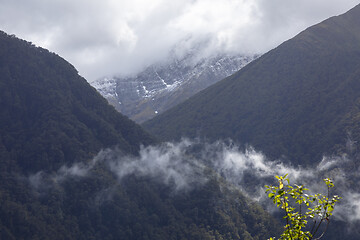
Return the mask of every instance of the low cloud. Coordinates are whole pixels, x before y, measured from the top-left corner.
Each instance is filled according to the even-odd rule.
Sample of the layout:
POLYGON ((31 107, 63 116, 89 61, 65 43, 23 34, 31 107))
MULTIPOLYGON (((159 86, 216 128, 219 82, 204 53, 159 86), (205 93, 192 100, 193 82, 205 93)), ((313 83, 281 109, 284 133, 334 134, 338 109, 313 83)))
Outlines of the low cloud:
POLYGON ((144 176, 149 176, 164 184, 173 186, 175 191, 193 188, 206 182, 206 177, 203 175, 204 165, 197 161, 191 161, 191 157, 187 156, 186 150, 192 144, 187 140, 177 144, 169 143, 154 147, 155 146, 140 149, 140 156, 136 158, 130 157, 126 157, 114 160, 108 162, 111 171, 115 173, 120 180, 129 175, 144 176))
MULTIPOLYGON (((222 177, 249 197, 260 202, 270 210, 274 210, 272 203, 266 196, 264 186, 278 183, 273 176, 289 174, 290 183, 303 184, 313 192, 326 193, 326 186, 321 179, 329 177, 335 181, 335 193, 343 197, 335 209, 334 216, 338 220, 347 222, 351 226, 360 220, 360 189, 353 186, 359 178, 358 169, 353 167, 355 159, 350 155, 336 156, 324 156, 322 160, 317 166, 307 167, 294 166, 284 163, 279 160, 275 161, 267 159, 265 155, 250 147, 244 149, 231 142, 203 143, 199 141, 183 140, 177 143, 166 143, 156 146, 142 147, 138 156, 131 156, 124 154, 118 149, 107 149, 100 151, 94 159, 87 163, 77 163, 71 166, 64 166, 52 174, 41 172, 31 175, 28 179, 33 188, 39 191, 45 191, 55 184, 61 184, 66 181, 92 176, 92 169, 100 164, 117 178, 116 184, 122 184, 124 179, 130 176, 134 176, 168 186, 174 194, 186 191, 190 191, 206 183, 210 176, 207 170, 211 169, 212 173, 222 177)), ((109 200, 114 186, 103 190, 106 196, 100 192, 94 201, 98 203, 109 200)))
POLYGON ((340 205, 335 207, 334 213, 337 218, 343 221, 348 221, 353 222, 360 221, 360 193, 358 192, 354 192, 348 191, 350 192, 345 192, 343 196, 341 197, 344 199, 340 200, 343 202, 340 205))
POLYGON ((32 186, 37 189, 46 189, 50 178, 53 183, 60 184, 65 181, 76 178, 91 176, 91 171, 97 164, 101 164, 116 176, 120 184, 125 177, 133 175, 139 177, 148 177, 158 183, 168 185, 175 191, 189 190, 199 185, 204 184, 207 180, 203 173, 205 166, 199 161, 191 158, 187 153, 188 149, 191 145, 190 141, 185 140, 179 143, 167 143, 157 146, 142 147, 139 152, 139 156, 133 156, 125 155, 120 149, 107 149, 100 151, 96 157, 89 163, 76 163, 71 166, 63 166, 55 173, 51 174, 47 174, 42 171, 30 176, 29 181, 32 186))

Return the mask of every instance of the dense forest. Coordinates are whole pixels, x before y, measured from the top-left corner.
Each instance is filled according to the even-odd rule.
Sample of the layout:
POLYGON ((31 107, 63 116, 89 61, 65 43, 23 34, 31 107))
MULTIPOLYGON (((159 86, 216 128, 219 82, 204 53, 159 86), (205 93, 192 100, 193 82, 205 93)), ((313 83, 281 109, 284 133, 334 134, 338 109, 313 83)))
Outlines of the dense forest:
POLYGON ((157 141, 136 124, 116 111, 79 75, 74 67, 57 55, 0 31, 0 229, 0 239, 185 239, 262 239, 279 234, 279 224, 256 203, 250 200, 210 169, 204 168, 208 180, 197 187, 188 190, 174 191, 173 180, 166 184, 159 181, 159 177, 131 174, 121 179, 109 169, 109 164, 103 159, 98 161, 102 149, 115 149, 117 162, 122 160, 121 156, 138 157, 140 147, 158 143, 157 141))

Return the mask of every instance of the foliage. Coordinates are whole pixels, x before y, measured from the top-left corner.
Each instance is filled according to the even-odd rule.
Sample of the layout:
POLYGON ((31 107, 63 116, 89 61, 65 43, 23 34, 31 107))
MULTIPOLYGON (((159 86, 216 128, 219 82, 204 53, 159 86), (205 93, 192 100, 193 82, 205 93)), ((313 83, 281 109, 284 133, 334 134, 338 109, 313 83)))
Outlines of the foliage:
MULTIPOLYGON (((294 240, 299 239, 303 240, 320 239, 324 234, 327 228, 336 203, 340 200, 340 197, 336 195, 330 198, 330 188, 334 187, 333 181, 328 178, 324 179, 327 187, 327 195, 319 194, 321 193, 311 194, 306 193, 310 190, 301 185, 295 184, 291 186, 286 174, 285 176, 276 176, 279 182, 279 186, 265 186, 268 193, 268 197, 272 199, 275 205, 285 211, 286 224, 284 228, 285 229, 280 238, 281 239, 290 239, 294 240), (324 222, 326 226, 322 233, 319 232, 320 227, 324 222)), ((276 238, 269 238, 272 240, 276 238)))

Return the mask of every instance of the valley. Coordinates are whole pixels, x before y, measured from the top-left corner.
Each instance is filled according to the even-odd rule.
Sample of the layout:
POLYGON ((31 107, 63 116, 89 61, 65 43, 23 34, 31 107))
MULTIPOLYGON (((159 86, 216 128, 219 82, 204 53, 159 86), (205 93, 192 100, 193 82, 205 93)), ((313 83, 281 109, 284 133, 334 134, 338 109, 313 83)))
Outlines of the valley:
POLYGON ((337 194, 342 198, 336 206, 324 239, 358 239, 360 218, 359 159, 360 121, 360 4, 343 14, 331 17, 308 28, 264 54, 211 54, 206 57, 196 52, 180 55, 173 55, 165 61, 151 64, 132 76, 108 75, 89 84, 72 64, 57 54, 6 32, 0 32, 0 239, 133 239, 156 240, 209 239, 236 239, 257 240, 280 236, 286 223, 281 211, 277 211, 265 190, 265 185, 282 184, 274 177, 288 175, 292 183, 308 186, 311 193, 324 193, 323 178, 332 178, 335 184, 332 194, 337 194))

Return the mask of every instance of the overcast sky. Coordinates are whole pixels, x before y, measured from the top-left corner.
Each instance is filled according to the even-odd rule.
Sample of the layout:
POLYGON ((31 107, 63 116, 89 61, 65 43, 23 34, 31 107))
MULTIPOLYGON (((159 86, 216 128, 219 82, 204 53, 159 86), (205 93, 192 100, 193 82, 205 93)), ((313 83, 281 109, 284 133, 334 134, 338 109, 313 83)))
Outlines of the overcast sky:
POLYGON ((181 53, 196 45, 206 45, 206 54, 213 54, 218 52, 245 53, 263 53, 273 48, 308 27, 329 17, 341 14, 360 3, 360 0, 0 0, 0 29, 55 52, 70 62, 79 70, 80 74, 90 81, 103 76, 108 76, 116 74, 124 75, 135 72, 152 63, 166 59, 170 50, 181 53))

